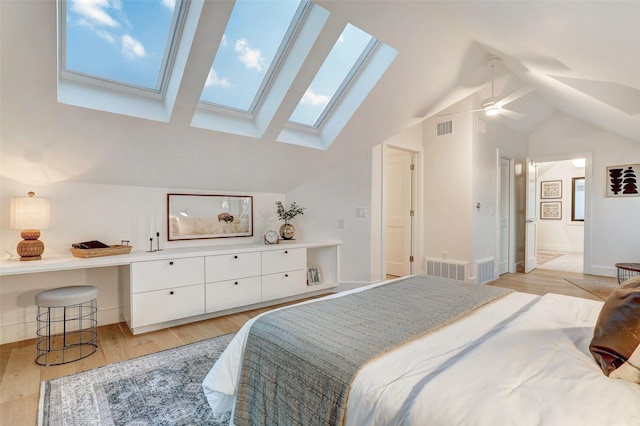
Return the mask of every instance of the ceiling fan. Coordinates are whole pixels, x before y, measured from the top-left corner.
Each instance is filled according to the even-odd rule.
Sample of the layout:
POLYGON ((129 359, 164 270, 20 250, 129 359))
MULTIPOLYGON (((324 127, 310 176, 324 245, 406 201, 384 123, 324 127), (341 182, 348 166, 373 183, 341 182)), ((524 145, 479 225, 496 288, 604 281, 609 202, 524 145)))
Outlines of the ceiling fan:
POLYGON ((502 98, 496 97, 494 91, 494 70, 495 66, 501 59, 497 57, 491 56, 486 59, 485 62, 491 69, 491 97, 482 101, 481 108, 463 111, 439 114, 436 116, 444 116, 456 114, 480 111, 485 111, 486 116, 495 116, 499 115, 516 120, 523 118, 525 115, 505 108, 506 105, 526 95, 535 90, 534 87, 524 86, 512 93, 502 98))

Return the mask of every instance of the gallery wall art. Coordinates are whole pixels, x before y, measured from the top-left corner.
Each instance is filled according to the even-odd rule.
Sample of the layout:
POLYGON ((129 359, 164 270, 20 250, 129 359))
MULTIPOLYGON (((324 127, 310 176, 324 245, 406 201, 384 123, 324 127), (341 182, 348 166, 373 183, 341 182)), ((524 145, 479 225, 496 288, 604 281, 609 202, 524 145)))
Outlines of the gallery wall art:
POLYGON ((640 185, 639 181, 640 171, 640 164, 632 164, 630 165, 608 166, 606 175, 607 179, 606 192, 606 197, 627 197, 640 196, 640 185))

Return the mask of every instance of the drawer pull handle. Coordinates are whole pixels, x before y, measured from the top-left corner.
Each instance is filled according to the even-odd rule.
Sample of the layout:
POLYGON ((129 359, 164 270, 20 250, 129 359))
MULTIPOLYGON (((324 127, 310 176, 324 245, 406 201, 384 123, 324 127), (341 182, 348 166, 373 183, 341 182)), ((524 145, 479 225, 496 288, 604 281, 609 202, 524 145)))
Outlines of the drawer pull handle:
POLYGON ((236 255, 234 255, 234 259, 237 259, 239 257, 236 255))
POLYGON ((174 291, 170 291, 170 295, 173 295, 174 293, 174 291))
POLYGON ((286 274, 283 276, 287 277, 290 275, 286 274))
POLYGON ((288 254, 288 251, 285 250, 284 253, 287 254, 288 254))
POLYGON ((238 285, 239 284, 237 280, 236 282, 233 283, 236 285, 238 285))
POLYGON ((169 265, 173 265, 174 263, 175 262, 171 261, 170 260, 169 265))

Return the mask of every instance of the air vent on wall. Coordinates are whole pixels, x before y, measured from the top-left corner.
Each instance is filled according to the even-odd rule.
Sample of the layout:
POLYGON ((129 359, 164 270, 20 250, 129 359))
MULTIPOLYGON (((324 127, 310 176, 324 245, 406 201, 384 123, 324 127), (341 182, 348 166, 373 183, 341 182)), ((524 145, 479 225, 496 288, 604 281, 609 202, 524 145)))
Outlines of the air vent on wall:
POLYGON ((427 275, 452 279, 460 281, 465 281, 466 275, 466 263, 459 261, 446 261, 439 259, 429 258, 425 258, 426 264, 425 270, 427 275))
POLYGON ((448 120, 443 122, 437 123, 436 136, 441 136, 451 134, 453 133, 453 122, 452 120, 448 120))

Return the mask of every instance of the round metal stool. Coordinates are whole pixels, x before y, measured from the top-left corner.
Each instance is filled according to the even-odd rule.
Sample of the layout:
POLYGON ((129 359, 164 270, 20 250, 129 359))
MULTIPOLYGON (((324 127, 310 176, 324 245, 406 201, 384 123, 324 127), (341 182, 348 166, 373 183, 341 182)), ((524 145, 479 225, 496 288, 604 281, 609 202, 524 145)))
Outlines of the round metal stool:
POLYGON ((94 353, 97 349, 97 288, 93 286, 72 286, 43 291, 35 296, 35 303, 38 307, 37 322, 37 340, 36 344, 37 354, 35 362, 40 365, 50 366, 64 364, 82 359, 94 353))

